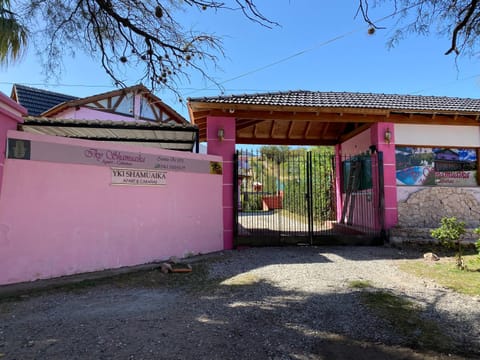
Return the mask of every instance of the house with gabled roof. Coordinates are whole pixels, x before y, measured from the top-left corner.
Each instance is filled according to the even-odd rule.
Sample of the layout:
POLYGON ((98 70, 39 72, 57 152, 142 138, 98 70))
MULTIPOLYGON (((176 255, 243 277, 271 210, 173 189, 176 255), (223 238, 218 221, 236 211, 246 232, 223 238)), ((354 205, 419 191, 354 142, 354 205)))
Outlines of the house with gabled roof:
POLYGON ((12 88, 11 98, 27 109, 28 115, 19 126, 20 130, 40 134, 123 143, 133 143, 139 145, 175 150, 191 151, 198 150, 198 129, 172 108, 152 93, 142 84, 106 92, 82 98, 16 84, 12 88))

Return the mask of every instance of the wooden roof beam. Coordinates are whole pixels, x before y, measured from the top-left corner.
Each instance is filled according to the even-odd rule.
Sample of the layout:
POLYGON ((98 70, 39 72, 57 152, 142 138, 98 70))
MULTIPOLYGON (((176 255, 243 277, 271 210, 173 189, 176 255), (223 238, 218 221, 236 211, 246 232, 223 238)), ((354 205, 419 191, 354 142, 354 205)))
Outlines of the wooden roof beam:
POLYGON ((327 133, 328 130, 330 126, 330 123, 325 123, 322 131, 322 137, 324 137, 327 133))
MULTIPOLYGON (((368 130, 370 126, 370 124, 364 124, 360 126, 359 126, 354 130, 349 132, 349 133, 341 135, 339 138, 339 143, 342 142, 343 142, 359 134, 364 131, 368 130)), ((342 132, 345 131, 345 128, 344 128, 342 132)))
POLYGON ((304 106, 267 105, 249 104, 233 104, 223 103, 201 102, 192 102, 188 102, 188 106, 195 111, 207 109, 212 110, 225 110, 227 111, 231 109, 235 110, 235 113, 242 111, 252 111, 277 112, 297 112, 302 113, 306 112, 313 113, 341 113, 339 112, 357 114, 361 112, 369 114, 383 115, 384 116, 388 114, 389 110, 387 109, 363 108, 339 107, 304 106))
POLYGON ((257 124, 263 122, 263 120, 242 120, 238 121, 237 119, 236 126, 236 130, 242 130, 249 127, 257 124))
POLYGON ((291 138, 293 130, 294 124, 293 126, 294 122, 292 121, 290 121, 290 123, 288 127, 287 134, 287 138, 291 138))
MULTIPOLYGON (((253 119, 276 120, 284 120, 289 121, 293 120, 304 121, 337 122, 372 122, 370 123, 385 121, 385 116, 381 115, 355 114, 344 114, 340 115, 337 113, 323 113, 319 117, 315 113, 305 112, 298 112, 294 113, 286 111, 282 112, 274 112, 248 111, 237 111, 235 115, 236 119, 253 119)), ((211 111, 208 115, 215 116, 225 116, 225 113, 217 111, 211 111)))
POLYGON ((323 145, 327 146, 331 146, 337 144, 336 140, 328 140, 316 138, 304 139, 298 138, 300 139, 285 139, 253 138, 248 138, 236 137, 236 144, 246 144, 257 145, 261 144, 268 145, 310 145, 315 146, 315 145, 319 146, 323 145))
POLYGON ((306 138, 311 129, 311 122, 308 122, 307 125, 306 130, 305 128, 304 135, 302 135, 306 138))
POLYGON ((271 123, 271 127, 269 133, 270 138, 274 138, 273 137, 275 133, 275 121, 272 121, 271 123))

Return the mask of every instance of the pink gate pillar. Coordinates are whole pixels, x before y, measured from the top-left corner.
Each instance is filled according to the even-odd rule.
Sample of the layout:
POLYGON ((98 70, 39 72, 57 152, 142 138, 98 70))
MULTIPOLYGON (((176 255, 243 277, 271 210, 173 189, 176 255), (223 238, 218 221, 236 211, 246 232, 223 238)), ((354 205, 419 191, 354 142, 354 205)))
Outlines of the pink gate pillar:
POLYGON ((207 150, 208 154, 223 156, 223 235, 224 249, 233 249, 233 232, 234 220, 233 222, 234 210, 233 198, 234 190, 233 178, 234 170, 234 157, 236 141, 236 137, 235 118, 231 117, 213 117, 209 116, 207 119, 207 150))
POLYGON ((374 123, 371 128, 371 138, 372 144, 376 145, 378 151, 383 152, 384 188, 384 226, 387 230, 397 225, 398 219, 397 194, 396 177, 395 141, 394 140, 394 123, 374 123))
POLYGON ((20 123, 24 122, 22 116, 27 115, 27 110, 22 106, 18 104, 7 96, 0 92, 0 157, 0 193, 3 176, 3 171, 5 162, 7 141, 6 142, 8 130, 16 130, 19 122, 20 123))

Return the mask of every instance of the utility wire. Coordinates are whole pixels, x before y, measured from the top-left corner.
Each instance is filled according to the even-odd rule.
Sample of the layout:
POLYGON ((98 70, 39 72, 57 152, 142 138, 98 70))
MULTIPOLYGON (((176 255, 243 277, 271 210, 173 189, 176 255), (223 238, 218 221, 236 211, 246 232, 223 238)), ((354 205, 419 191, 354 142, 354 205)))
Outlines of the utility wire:
MULTIPOLYGON (((364 29, 363 26, 362 28, 358 28, 342 34, 330 39, 316 44, 308 48, 271 63, 249 71, 229 79, 223 81, 218 84, 222 85, 247 76, 251 75, 269 68, 292 59, 312 51, 330 44, 351 35, 364 29)), ((395 16, 401 13, 409 10, 420 5, 423 1, 418 2, 402 9, 397 10, 389 15, 382 17, 372 22, 374 23, 380 23, 387 19, 395 16)), ((186 94, 186 96, 202 91, 211 90, 215 88, 211 86, 205 88, 201 90, 193 91, 186 94)))
POLYGON ((426 91, 430 91, 436 89, 440 88, 438 87, 443 87, 454 84, 460 81, 464 81, 469 80, 475 78, 480 78, 480 72, 479 74, 475 74, 470 76, 464 77, 460 79, 456 79, 456 80, 441 84, 435 85, 437 86, 421 89, 410 93, 413 94, 411 95, 425 93, 426 91))
MULTIPOLYGON (((223 85, 241 78, 249 76, 300 56, 317 49, 338 41, 364 29, 365 28, 361 27, 347 32, 325 41, 319 43, 273 62, 251 70, 223 81, 218 84, 223 85)), ((35 83, 24 83, 20 83, 27 86, 43 86, 66 87, 99 88, 115 88, 115 85, 99 85, 77 84, 57 84, 35 83)), ((432 87, 419 90, 411 93, 413 94, 417 94, 441 87, 450 85, 460 81, 469 80, 476 77, 480 77, 480 74, 475 74, 467 77, 432 87)), ((424 1, 421 1, 387 15, 372 22, 375 24, 383 22, 383 21, 420 5, 424 1)), ((178 90, 189 91, 185 96, 201 92, 215 89, 217 87, 211 86, 210 87, 200 88, 180 88, 178 90)), ((252 91, 256 92, 267 91, 271 91, 271 89, 228 89, 228 88, 223 91, 252 91)), ((0 84, 9 85, 15 84, 17 82, 8 82, 0 81, 0 84)))

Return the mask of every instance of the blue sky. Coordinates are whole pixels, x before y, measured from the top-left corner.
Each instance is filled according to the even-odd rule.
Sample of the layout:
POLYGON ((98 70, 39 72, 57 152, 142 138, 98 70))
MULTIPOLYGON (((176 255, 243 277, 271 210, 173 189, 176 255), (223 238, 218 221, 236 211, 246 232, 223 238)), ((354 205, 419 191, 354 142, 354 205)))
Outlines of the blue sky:
MULTIPOLYGON (((450 47, 449 38, 433 34, 427 37, 412 34, 391 50, 385 46, 395 27, 395 19, 388 18, 378 24, 387 28, 378 31, 372 36, 367 33, 368 27, 359 16, 355 19, 357 0, 322 1, 300 0, 257 0, 258 7, 269 18, 278 22, 282 26, 268 29, 245 19, 239 12, 224 13, 189 11, 180 15, 187 27, 212 32, 222 37, 226 57, 219 60, 218 68, 211 67, 207 69, 211 75, 224 85, 226 94, 236 94, 292 90, 339 91, 431 95, 480 98, 480 79, 479 58, 462 58, 456 61, 454 56, 445 56, 444 52, 450 47)), ((46 82, 38 60, 31 48, 22 61, 7 68, 0 68, 0 90, 10 96, 12 84, 16 82, 78 96, 86 96, 115 89, 98 63, 79 53, 74 59, 66 57, 62 77, 57 81, 46 82)), ((217 96, 221 94, 219 89, 193 73, 190 84, 186 81, 179 85, 179 91, 185 97, 217 96)), ((157 95, 188 119, 188 112, 185 106, 177 102, 175 96, 169 91, 156 91, 157 95)), ((373 9, 372 19, 380 19, 394 12, 389 6, 373 9)), ((136 85, 139 75, 133 70, 124 75, 128 85, 136 85)))

